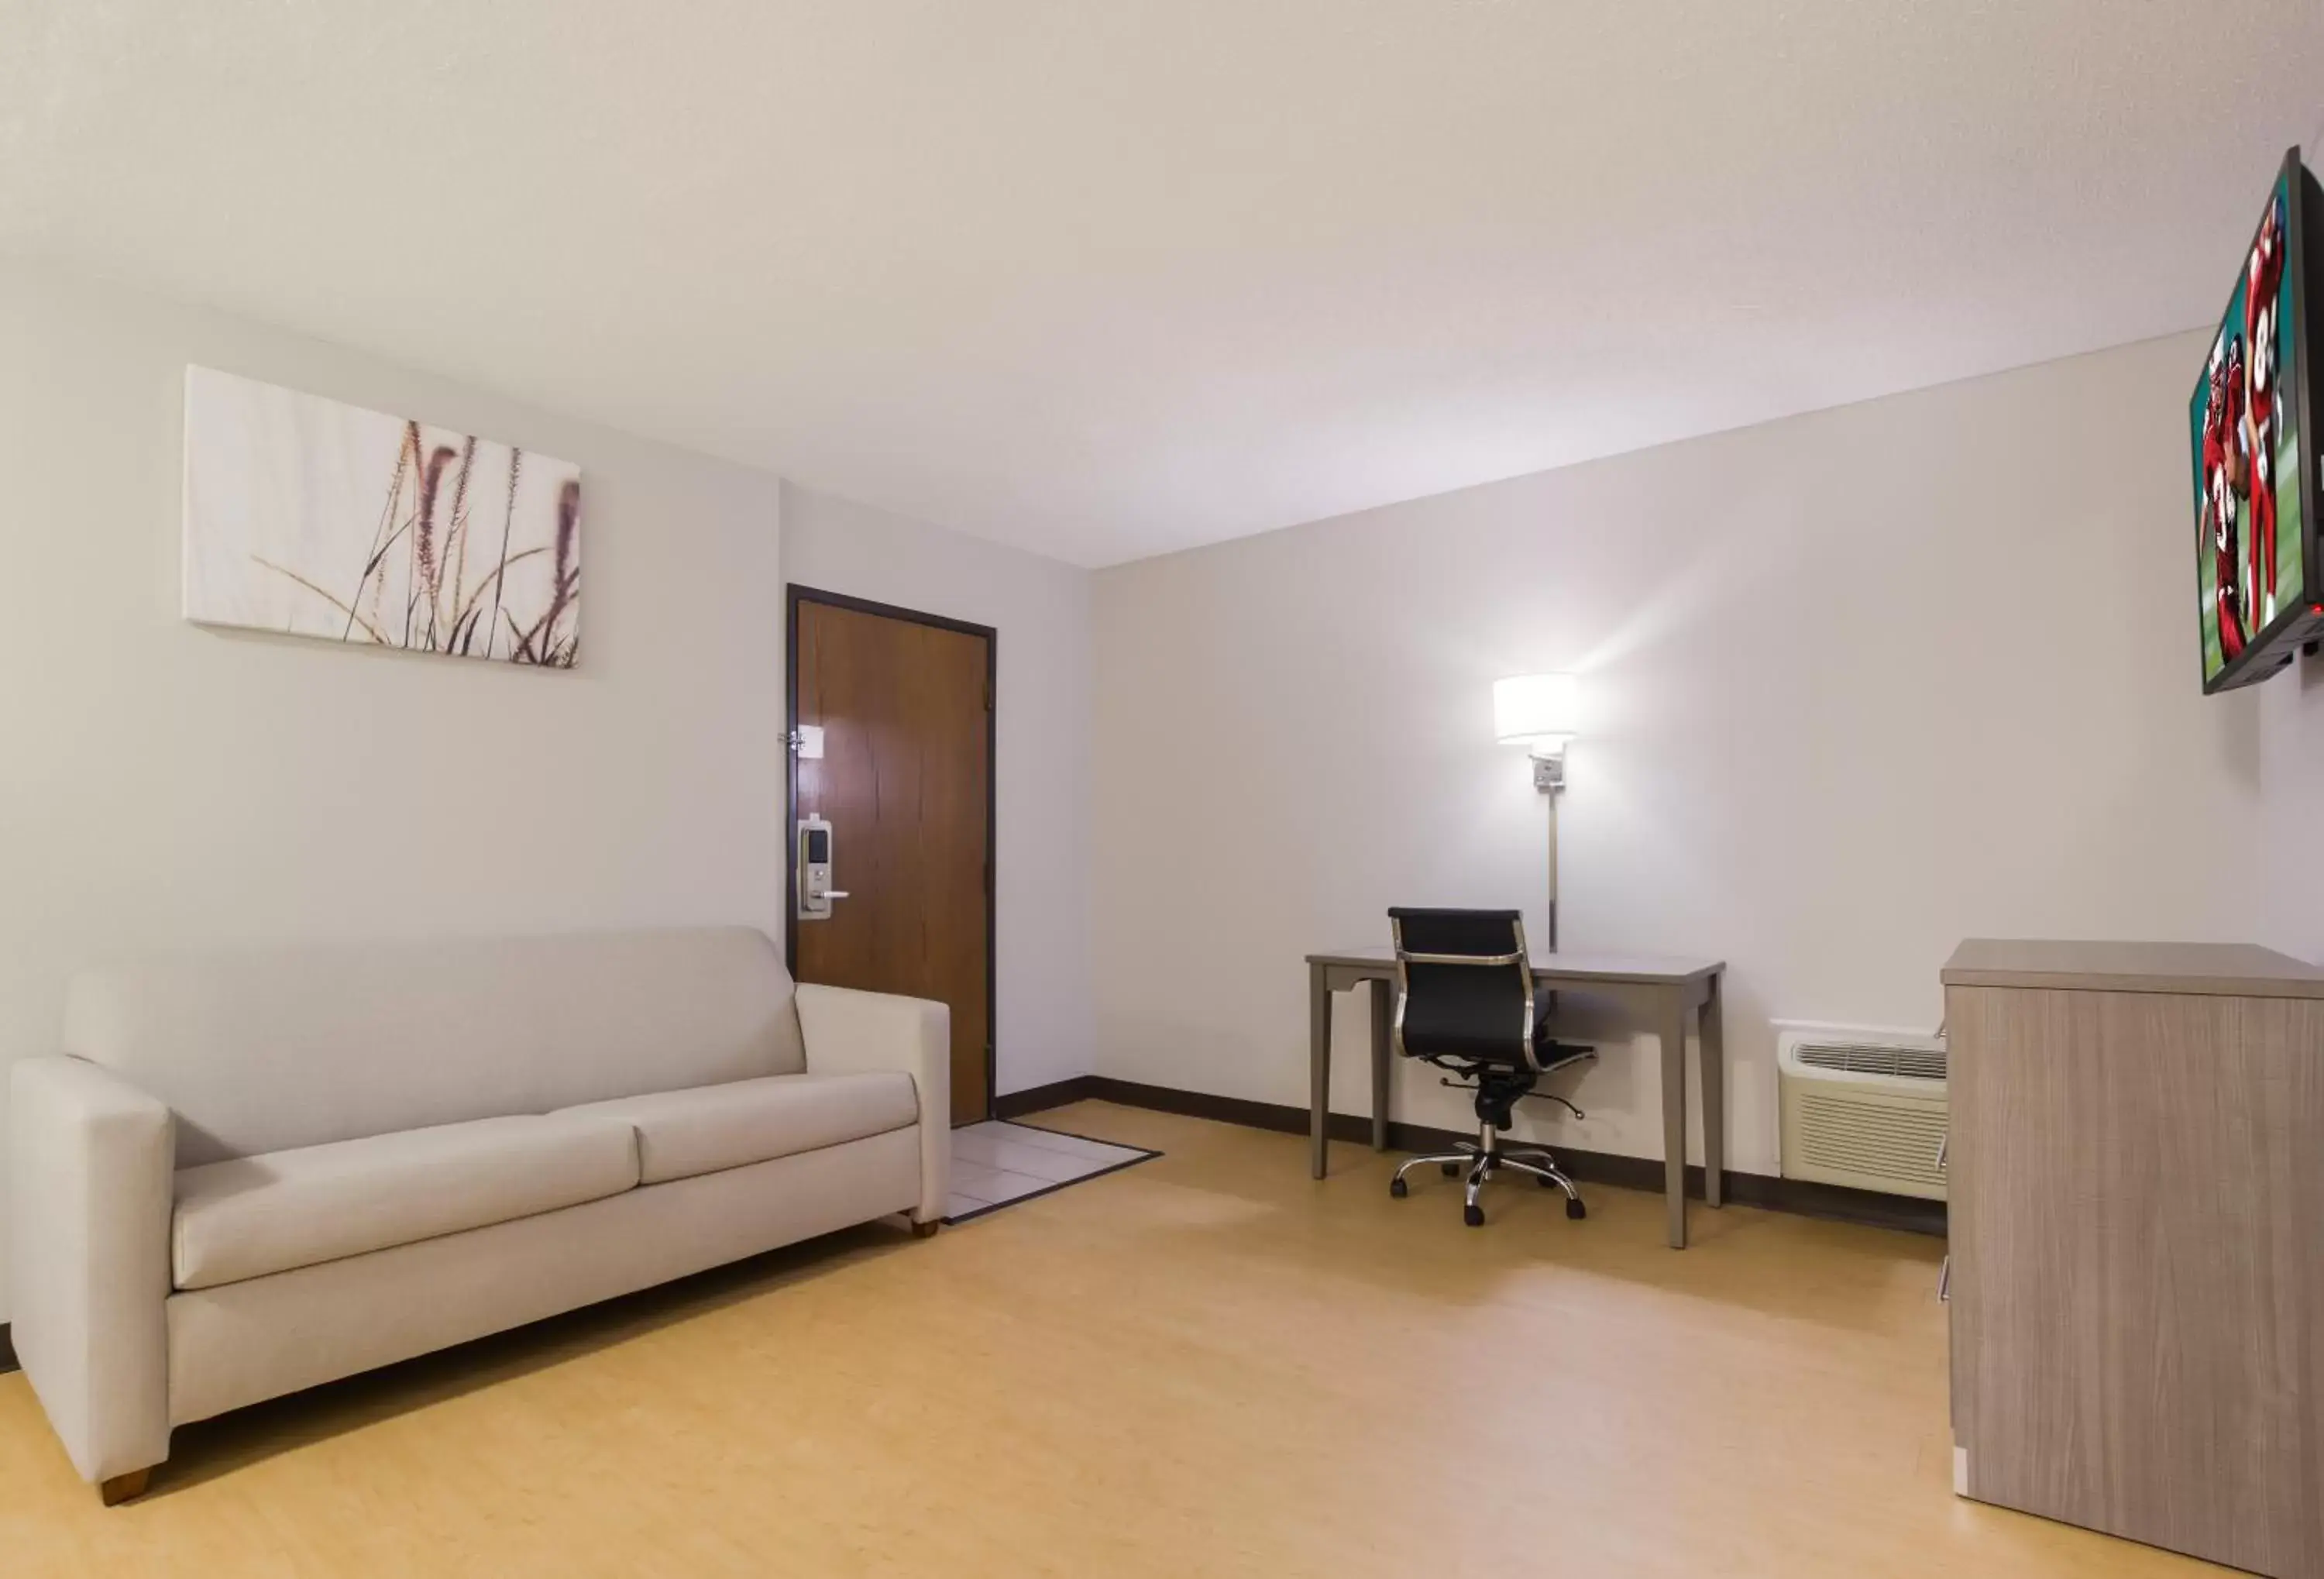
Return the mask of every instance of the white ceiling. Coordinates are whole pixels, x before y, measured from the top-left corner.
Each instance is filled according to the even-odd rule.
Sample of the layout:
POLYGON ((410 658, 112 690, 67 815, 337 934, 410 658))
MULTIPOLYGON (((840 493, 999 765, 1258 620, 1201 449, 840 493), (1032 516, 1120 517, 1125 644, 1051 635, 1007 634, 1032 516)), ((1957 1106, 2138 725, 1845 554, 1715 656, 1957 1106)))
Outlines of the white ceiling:
POLYGON ((0 0, 0 248, 56 258, 1075 562, 1096 566, 1836 403, 2197 326, 2217 318, 2276 156, 2324 119, 2324 6, 2316 0, 0 0))

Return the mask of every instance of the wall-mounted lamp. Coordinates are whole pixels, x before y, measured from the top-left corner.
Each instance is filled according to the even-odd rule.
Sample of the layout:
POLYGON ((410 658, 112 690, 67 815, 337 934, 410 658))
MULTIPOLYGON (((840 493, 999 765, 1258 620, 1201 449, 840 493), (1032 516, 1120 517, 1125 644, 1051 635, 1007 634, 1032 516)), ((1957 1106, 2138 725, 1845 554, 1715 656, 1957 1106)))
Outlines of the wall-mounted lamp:
POLYGON ((1557 794, 1564 788, 1565 748, 1581 730, 1579 677, 1570 673, 1547 673, 1497 679, 1493 688, 1496 736, 1502 744, 1526 744, 1532 761, 1535 788, 1544 794, 1547 811, 1547 855, 1548 897, 1546 947, 1554 952, 1557 946, 1557 794))
POLYGON ((1580 690, 1578 676, 1568 673, 1548 673, 1497 679, 1493 688, 1496 735, 1501 743, 1527 745, 1535 765, 1536 789, 1550 793, 1563 787, 1564 749, 1579 732, 1580 690))

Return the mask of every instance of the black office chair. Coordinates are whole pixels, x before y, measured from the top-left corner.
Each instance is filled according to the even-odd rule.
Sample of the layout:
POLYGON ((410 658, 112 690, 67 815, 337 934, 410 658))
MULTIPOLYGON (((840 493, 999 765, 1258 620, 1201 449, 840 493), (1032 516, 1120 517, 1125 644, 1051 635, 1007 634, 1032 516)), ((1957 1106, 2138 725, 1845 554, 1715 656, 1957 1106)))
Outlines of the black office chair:
MULTIPOLYGON (((1396 908, 1389 910, 1397 965, 1393 1035, 1397 1051, 1452 1073, 1445 1085, 1474 1089, 1480 1140, 1452 1153, 1415 1157, 1399 1166, 1390 1184, 1390 1195, 1402 1199, 1408 1170, 1434 1163, 1449 1177, 1468 1168, 1464 1219, 1471 1227, 1483 1224, 1480 1188, 1495 1172, 1506 1168, 1533 1176, 1544 1187, 1563 1189, 1571 1219, 1587 1216, 1580 1194, 1545 1148, 1524 1144, 1502 1147, 1498 1137, 1510 1128, 1515 1104, 1535 1093, 1541 1076, 1597 1055, 1592 1048, 1555 1042, 1547 1033, 1555 993, 1535 983, 1518 911, 1396 908)), ((1541 1093, 1582 1117, 1581 1110, 1563 1097, 1541 1093)))

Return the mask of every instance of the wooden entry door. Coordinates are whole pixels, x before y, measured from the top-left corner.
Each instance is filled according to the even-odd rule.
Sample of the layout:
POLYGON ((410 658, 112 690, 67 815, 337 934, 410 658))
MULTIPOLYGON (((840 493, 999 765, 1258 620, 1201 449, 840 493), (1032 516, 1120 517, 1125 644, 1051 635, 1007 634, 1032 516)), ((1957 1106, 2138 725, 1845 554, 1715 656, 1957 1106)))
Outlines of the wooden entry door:
POLYGON ((789 896, 792 968, 797 980, 935 999, 951 1007, 952 1122, 967 1124, 990 1116, 992 1079, 992 811, 994 632, 795 586, 790 596, 791 727, 822 729, 821 758, 793 753, 793 830, 789 896), (827 919, 800 917, 798 822, 815 816, 829 823, 832 900, 827 919))

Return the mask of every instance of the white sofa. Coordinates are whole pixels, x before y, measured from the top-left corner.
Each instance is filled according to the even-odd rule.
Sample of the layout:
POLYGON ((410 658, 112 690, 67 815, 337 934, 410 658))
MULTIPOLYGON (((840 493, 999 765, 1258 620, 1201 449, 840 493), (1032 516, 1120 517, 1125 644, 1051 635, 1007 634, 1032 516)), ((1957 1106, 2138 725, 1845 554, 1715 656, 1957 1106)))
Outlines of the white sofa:
POLYGON ((940 1003, 793 983, 766 936, 742 928, 279 951, 152 962, 83 973, 69 989, 62 1056, 22 1060, 13 1069, 9 1144, 14 1340, 23 1367, 78 1471, 114 1501, 140 1491, 177 1426, 893 1213, 932 1233, 947 1199, 949 1011, 940 1003))

